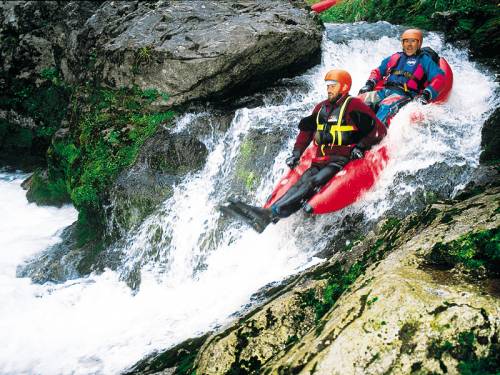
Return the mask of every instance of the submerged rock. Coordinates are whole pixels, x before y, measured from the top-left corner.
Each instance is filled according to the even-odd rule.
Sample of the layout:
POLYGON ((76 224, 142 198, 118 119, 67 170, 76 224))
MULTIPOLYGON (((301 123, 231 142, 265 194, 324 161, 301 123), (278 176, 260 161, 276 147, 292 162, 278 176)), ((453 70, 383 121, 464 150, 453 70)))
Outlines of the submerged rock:
POLYGON ((498 362, 498 338, 500 334, 500 298, 492 285, 498 276, 498 241, 500 188, 491 186, 483 193, 464 200, 432 205, 421 214, 411 216, 403 222, 386 222, 378 231, 346 253, 338 253, 328 262, 318 266, 300 276, 296 285, 280 293, 278 297, 241 319, 228 329, 208 339, 198 355, 196 364, 198 373, 209 374, 232 373, 237 370, 244 373, 294 374, 405 374, 415 372, 454 373, 469 366, 480 366, 485 371, 498 362), (449 249, 453 262, 445 268, 435 255, 436 249, 449 249), (481 263, 486 272, 480 279, 473 273, 463 273, 464 267, 474 267, 481 263), (453 255, 457 243, 477 244, 462 255, 453 255), (489 251, 492 258, 481 258, 480 251, 489 251), (360 277, 355 277, 366 269, 360 277))
POLYGON ((161 126, 154 136, 145 143, 135 163, 130 167, 120 173, 110 190, 111 205, 106 209, 107 220, 109 231, 108 235, 114 237, 123 235, 134 226, 140 223, 148 214, 152 213, 155 207, 169 197, 173 191, 173 185, 189 172, 193 172, 201 168, 205 163, 208 152, 206 146, 194 137, 187 134, 174 134, 161 126))

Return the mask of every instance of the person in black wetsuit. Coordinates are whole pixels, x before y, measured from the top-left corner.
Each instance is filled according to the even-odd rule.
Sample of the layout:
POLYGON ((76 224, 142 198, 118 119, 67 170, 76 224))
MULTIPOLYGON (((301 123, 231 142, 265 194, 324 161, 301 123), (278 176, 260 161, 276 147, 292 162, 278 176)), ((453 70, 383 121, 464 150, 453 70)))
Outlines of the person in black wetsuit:
MULTIPOLYGON (((351 160, 363 157, 365 151, 378 142, 386 135, 386 127, 376 116, 372 110, 358 98, 349 96, 352 80, 350 75, 346 70, 335 69, 329 71, 325 76, 328 98, 316 105, 311 115, 302 118, 298 125, 299 131, 291 156, 286 159, 287 165, 293 169, 298 165, 302 154, 312 141, 317 145, 317 153, 312 161, 312 165, 286 193, 268 209, 252 206, 236 200, 231 200, 229 205, 220 207, 222 212, 239 217, 254 228, 257 232, 262 232, 270 223, 289 216, 300 209, 304 204, 308 200, 351 160)), ((306 212, 311 210, 305 205, 306 212)))

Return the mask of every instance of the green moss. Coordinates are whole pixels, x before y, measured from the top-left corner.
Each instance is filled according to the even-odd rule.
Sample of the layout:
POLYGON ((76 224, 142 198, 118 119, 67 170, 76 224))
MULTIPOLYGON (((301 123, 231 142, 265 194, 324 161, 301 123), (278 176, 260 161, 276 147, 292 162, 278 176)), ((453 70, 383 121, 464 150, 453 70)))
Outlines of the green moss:
POLYGON ((487 355, 483 357, 479 357, 476 353, 476 345, 480 345, 478 339, 473 331, 461 332, 450 340, 442 341, 436 340, 432 341, 428 348, 427 357, 438 360, 441 368, 446 368, 442 360, 445 354, 449 355, 459 361, 457 368, 460 374, 465 375, 498 375, 500 366, 500 347, 497 336, 494 336, 489 344, 489 351, 487 355))
MULTIPOLYGON (((336 262, 326 270, 314 276, 316 279, 327 278, 327 283, 321 296, 317 296, 315 290, 309 290, 300 294, 299 295, 302 307, 313 306, 316 317, 316 323, 319 324, 322 317, 332 308, 343 293, 348 290, 353 283, 365 272, 369 265, 381 259, 386 253, 392 249, 397 238, 397 233, 400 226, 399 220, 395 219, 389 219, 385 224, 382 230, 383 235, 376 240, 363 254, 360 260, 352 264, 347 270, 344 264, 340 262, 336 262)), ((373 298, 364 302, 368 306, 376 302, 378 297, 373 298)), ((322 331, 318 329, 317 333, 322 331)))
POLYGON ((317 323, 335 303, 340 297, 354 282, 364 271, 366 267, 366 263, 356 262, 345 272, 341 263, 337 262, 333 266, 329 271, 329 276, 327 284, 321 296, 317 295, 315 290, 311 289, 299 295, 302 308, 310 306, 314 308, 316 320, 317 323))
POLYGON ((160 354, 153 355, 153 358, 147 358, 139 362, 129 371, 124 373, 124 375, 140 374, 142 375, 159 373, 166 369, 173 369, 170 373, 174 375, 196 375, 195 362, 196 357, 200 348, 207 338, 209 336, 207 335, 196 338, 187 340, 160 354))
POLYGON ((255 146, 251 140, 246 140, 240 147, 240 152, 236 167, 236 178, 243 183, 247 190, 251 190, 257 186, 259 182, 258 176, 251 170, 252 158, 255 154, 255 146))
POLYGON ((157 90, 144 90, 123 88, 115 90, 87 85, 74 90, 70 115, 75 121, 68 134, 62 139, 54 141, 47 152, 49 183, 60 188, 64 186, 79 214, 77 226, 77 237, 80 245, 100 238, 105 224, 102 208, 107 202, 107 189, 119 173, 134 162, 142 145, 156 130, 159 124, 166 122, 174 116, 173 111, 159 112, 151 111, 148 106, 161 95, 157 90))
POLYGON ((462 264, 469 269, 476 269, 483 266, 493 274, 500 274, 500 232, 498 228, 494 229, 468 233, 453 241, 446 243, 438 243, 434 245, 429 256, 429 260, 433 263, 443 265, 454 266, 458 264, 462 264))
POLYGON ((396 228, 396 229, 400 227, 401 221, 400 219, 392 217, 389 217, 384 223, 381 229, 381 233, 384 234, 396 228))
POLYGON ((63 179, 59 178, 51 182, 48 181, 41 176, 40 171, 34 173, 31 179, 31 187, 27 194, 27 198, 29 202, 35 202, 39 204, 60 206, 63 204, 70 202, 70 196, 68 192, 66 184, 63 179))
POLYGON ((60 128, 62 119, 66 116, 67 108, 72 89, 63 83, 56 68, 48 68, 42 70, 39 74, 41 82, 37 85, 31 82, 20 80, 15 80, 10 77, 3 77, 7 83, 7 89, 0 93, 0 108, 7 110, 12 110, 35 123, 34 131, 30 128, 23 128, 18 125, 9 124, 2 120, 0 122, 0 155, 6 156, 13 155, 18 159, 20 154, 25 158, 42 158, 55 132, 60 128))

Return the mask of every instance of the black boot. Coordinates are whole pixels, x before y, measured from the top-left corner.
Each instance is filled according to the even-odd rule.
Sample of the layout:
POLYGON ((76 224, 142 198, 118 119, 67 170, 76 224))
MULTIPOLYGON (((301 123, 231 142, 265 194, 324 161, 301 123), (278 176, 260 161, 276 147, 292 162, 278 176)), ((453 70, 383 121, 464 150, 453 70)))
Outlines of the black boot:
POLYGON ((250 205, 230 198, 230 206, 232 206, 243 213, 246 216, 251 219, 250 225, 259 233, 263 232, 266 227, 274 220, 271 209, 267 209, 250 205))
POLYGON ((230 199, 230 203, 226 206, 220 206, 219 209, 221 211, 226 215, 236 217, 240 219, 250 226, 255 230, 261 234, 269 224, 274 221, 270 209, 266 209, 249 205, 234 199, 230 199))

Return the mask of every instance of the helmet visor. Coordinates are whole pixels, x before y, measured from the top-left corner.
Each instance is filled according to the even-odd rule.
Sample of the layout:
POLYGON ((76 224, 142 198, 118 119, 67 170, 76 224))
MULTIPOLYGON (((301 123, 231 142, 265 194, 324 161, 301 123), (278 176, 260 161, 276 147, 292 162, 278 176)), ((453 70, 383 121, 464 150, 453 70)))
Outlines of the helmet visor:
POLYGON ((336 80, 325 80, 325 83, 327 86, 332 85, 337 85, 339 82, 336 80))

